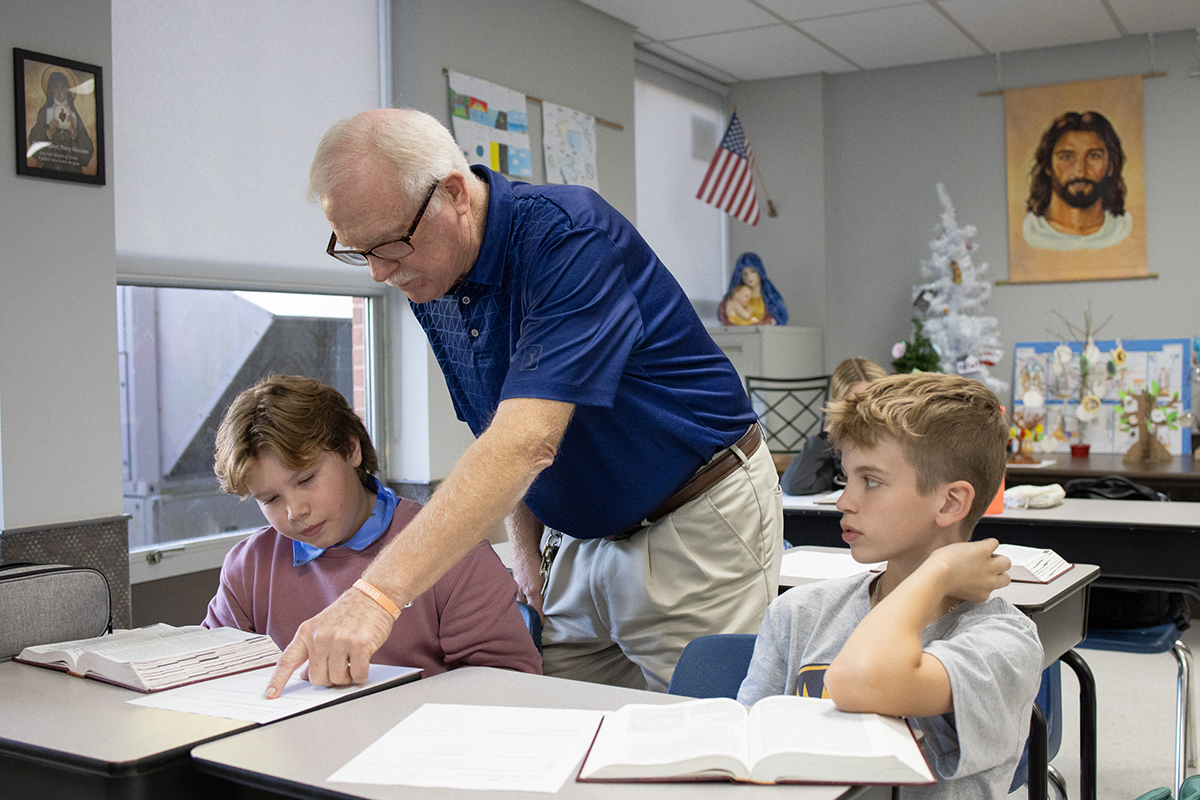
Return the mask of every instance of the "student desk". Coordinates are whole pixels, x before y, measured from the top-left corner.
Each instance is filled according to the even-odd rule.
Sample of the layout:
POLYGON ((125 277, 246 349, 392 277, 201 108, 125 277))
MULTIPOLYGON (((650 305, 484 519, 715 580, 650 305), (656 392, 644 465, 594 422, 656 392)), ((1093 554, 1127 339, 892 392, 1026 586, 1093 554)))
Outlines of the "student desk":
MULTIPOLYGON (((480 667, 468 667, 421 680, 396 689, 361 698, 357 703, 325 708, 197 747, 191 752, 200 772, 253 788, 255 797, 354 798, 421 800, 482 797, 482 793, 418 787, 331 783, 326 778, 424 703, 448 703, 613 710, 630 702, 669 703, 684 699, 674 696, 480 667)), ((722 800, 865 800, 890 797, 889 787, 753 786, 722 783, 652 783, 618 784, 575 783, 573 774, 556 796, 570 800, 582 798, 605 800, 669 800, 691 798, 722 800)), ((506 798, 546 799, 545 793, 503 792, 506 798)), ((219 797, 232 796, 232 787, 219 797)))
MULTIPOLYGON (((1047 584, 1013 582, 992 594, 1008 600, 1035 622, 1044 652, 1043 670, 1082 640, 1086 634, 1086 587, 1098 578, 1099 568, 1089 564, 1076 564, 1067 572, 1047 584)), ((803 545, 785 550, 780 579, 781 589, 821 580, 804 569, 804 557, 806 553, 823 554, 845 554, 849 559, 849 548, 803 545)))
MULTIPOLYGON (((1058 507, 1046 509, 1005 509, 1002 514, 983 517, 976 530, 976 538, 993 537, 1004 543, 1053 549, 1069 562, 1095 564, 1101 569, 1095 585, 1182 591, 1200 599, 1200 503, 1089 499, 1068 498, 1058 507)), ((842 546, 839 513, 833 505, 817 505, 814 498, 784 495, 785 537, 794 544, 842 546)))
POLYGON ((127 705, 125 701, 141 695, 126 689, 42 668, 11 662, 0 663, 0 794, 8 800, 49 797, 68 798, 168 798, 179 800, 219 797, 219 783, 197 774, 188 753, 193 745, 256 725, 251 723, 127 705))

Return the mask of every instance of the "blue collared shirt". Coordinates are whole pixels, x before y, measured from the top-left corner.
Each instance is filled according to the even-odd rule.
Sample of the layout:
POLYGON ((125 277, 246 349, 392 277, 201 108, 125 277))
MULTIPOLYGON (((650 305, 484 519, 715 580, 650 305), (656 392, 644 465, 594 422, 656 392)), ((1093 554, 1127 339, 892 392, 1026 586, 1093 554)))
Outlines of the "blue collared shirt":
MULTIPOLYGON (((398 502, 396 494, 376 480, 377 497, 371 515, 359 530, 346 542, 334 547, 347 547, 356 551, 361 551, 372 544, 387 531, 392 521, 398 502)), ((314 560, 323 554, 326 548, 319 548, 297 540, 293 540, 293 548, 294 566, 300 566, 314 560)))

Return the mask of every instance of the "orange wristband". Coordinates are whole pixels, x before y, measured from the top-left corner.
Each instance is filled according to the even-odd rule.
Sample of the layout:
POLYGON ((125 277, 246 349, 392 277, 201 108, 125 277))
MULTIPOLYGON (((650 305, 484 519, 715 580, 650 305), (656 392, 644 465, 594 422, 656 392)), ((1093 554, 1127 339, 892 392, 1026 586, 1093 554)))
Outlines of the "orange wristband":
POLYGON ((394 621, 398 619, 401 613, 401 609, 387 597, 380 592, 377 588, 360 578, 352 586, 361 591, 369 597, 391 616, 394 621))

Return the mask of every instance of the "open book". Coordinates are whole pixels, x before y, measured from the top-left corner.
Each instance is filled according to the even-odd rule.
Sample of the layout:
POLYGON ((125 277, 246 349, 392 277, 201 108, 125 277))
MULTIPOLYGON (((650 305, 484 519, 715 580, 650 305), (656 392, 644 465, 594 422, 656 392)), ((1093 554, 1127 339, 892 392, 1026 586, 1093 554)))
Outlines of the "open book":
POLYGON ((1012 581, 1038 583, 1047 583, 1071 569, 1072 565, 1052 550, 1015 545, 1000 544, 994 554, 1008 557, 1012 563, 1009 573, 1012 581))
POLYGON ((269 637, 229 628, 206 629, 200 626, 175 627, 161 624, 138 629, 119 631, 100 637, 24 648, 13 660, 69 672, 75 675, 93 678, 143 692, 150 692, 271 665, 278 661, 281 651, 269 637))
POLYGON ((579 774, 578 781, 640 781, 729 780, 761 783, 928 784, 936 782, 907 724, 899 719, 872 714, 857 714, 838 711, 831 700, 790 696, 772 696, 761 699, 750 709, 729 698, 704 699, 664 705, 628 705, 605 717, 579 774))

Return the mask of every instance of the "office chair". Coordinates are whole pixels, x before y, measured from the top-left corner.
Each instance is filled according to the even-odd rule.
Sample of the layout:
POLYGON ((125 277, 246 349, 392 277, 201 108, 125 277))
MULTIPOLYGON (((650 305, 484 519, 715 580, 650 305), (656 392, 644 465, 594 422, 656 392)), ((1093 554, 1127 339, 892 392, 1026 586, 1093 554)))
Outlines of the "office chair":
POLYGON ((753 652, 756 637, 752 634, 715 634, 698 637, 685 646, 677 663, 668 687, 668 694, 701 698, 726 697, 736 699, 739 688, 747 673, 753 652))
POLYGON ((1192 658, 1190 649, 1180 638, 1182 630, 1171 620, 1155 626, 1126 629, 1089 629, 1086 637, 1078 647, 1119 652, 1152 654, 1171 652, 1177 663, 1177 687, 1174 786, 1176 790, 1183 785, 1187 768, 1196 766, 1196 746, 1193 730, 1194 725, 1192 705, 1192 658))
POLYGON ((763 428, 767 444, 773 454, 799 453, 808 438, 820 431, 823 407, 827 401, 830 375, 805 378, 774 378, 750 376, 745 377, 747 393, 763 428))

